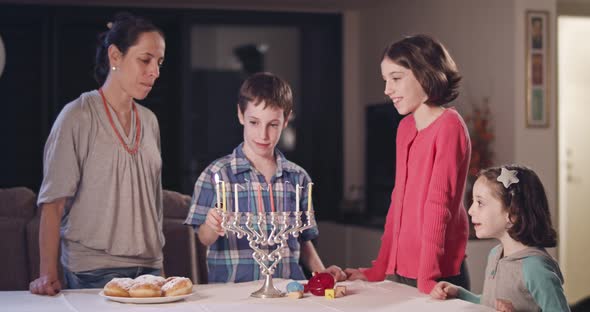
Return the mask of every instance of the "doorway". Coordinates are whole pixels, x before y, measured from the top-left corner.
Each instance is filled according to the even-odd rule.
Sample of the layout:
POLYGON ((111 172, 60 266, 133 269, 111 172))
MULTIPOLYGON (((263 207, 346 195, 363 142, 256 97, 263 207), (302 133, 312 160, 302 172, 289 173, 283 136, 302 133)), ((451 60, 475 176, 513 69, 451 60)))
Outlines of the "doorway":
POLYGON ((569 302, 576 302, 585 297, 590 296, 590 271, 588 267, 590 260, 590 244, 587 240, 590 236, 590 211, 588 201, 588 192, 590 184, 590 141, 587 137, 590 132, 590 123, 587 118, 590 114, 590 102, 588 98, 588 85, 590 85, 590 60, 587 55, 590 50, 590 42, 582 38, 590 38, 590 17, 558 16, 558 65, 559 167, 559 214, 560 243, 559 254, 560 264, 565 277, 565 291, 569 302))

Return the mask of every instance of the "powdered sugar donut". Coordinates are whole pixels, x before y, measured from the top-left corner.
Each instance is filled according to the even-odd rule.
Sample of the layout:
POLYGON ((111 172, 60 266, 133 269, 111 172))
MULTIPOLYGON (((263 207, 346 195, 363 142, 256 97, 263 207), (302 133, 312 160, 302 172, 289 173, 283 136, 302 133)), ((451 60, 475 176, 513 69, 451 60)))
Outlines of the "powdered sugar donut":
POLYGON ((157 285, 160 287, 164 285, 166 281, 166 279, 160 276, 157 276, 149 274, 145 274, 135 278, 135 283, 149 283, 157 285))
POLYGON ((134 280, 130 278, 114 278, 106 284, 103 289, 104 294, 108 296, 123 297, 130 297, 129 290, 134 285, 134 280))
POLYGON ((162 297, 162 290, 160 286, 155 283, 149 282, 137 282, 137 280, 129 290, 130 297, 136 297, 140 298, 149 297, 162 297))
POLYGON ((162 291, 165 296, 175 296, 187 294, 191 294, 193 285, 190 279, 183 277, 171 277, 166 280, 166 283, 162 287, 162 291))

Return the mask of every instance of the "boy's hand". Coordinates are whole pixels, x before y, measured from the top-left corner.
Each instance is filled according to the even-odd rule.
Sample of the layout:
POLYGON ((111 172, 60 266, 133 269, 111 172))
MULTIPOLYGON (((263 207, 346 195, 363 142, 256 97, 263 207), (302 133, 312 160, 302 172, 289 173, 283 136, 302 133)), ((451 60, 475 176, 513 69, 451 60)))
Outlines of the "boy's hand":
POLYGON ((512 304, 509 300, 501 299, 496 299, 495 307, 497 311, 504 312, 513 312, 514 310, 514 308, 512 304))
POLYGON ((213 208, 208 211, 206 218, 205 224, 220 236, 224 236, 225 232, 221 226, 222 218, 221 216, 215 208, 213 208))
POLYGON ((324 270, 323 272, 329 273, 333 276, 335 281, 337 282, 344 281, 347 279, 347 275, 340 267, 335 265, 331 265, 331 266, 324 270))
POLYGON ((345 272, 347 276, 347 280, 353 281, 356 280, 362 280, 367 281, 367 278, 364 273, 363 273, 358 269, 357 269, 348 268, 343 271, 345 272))
POLYGON ((430 293, 430 296, 435 299, 444 300, 448 299, 455 298, 458 296, 458 288, 454 285, 450 283, 446 282, 438 282, 435 286, 430 293))

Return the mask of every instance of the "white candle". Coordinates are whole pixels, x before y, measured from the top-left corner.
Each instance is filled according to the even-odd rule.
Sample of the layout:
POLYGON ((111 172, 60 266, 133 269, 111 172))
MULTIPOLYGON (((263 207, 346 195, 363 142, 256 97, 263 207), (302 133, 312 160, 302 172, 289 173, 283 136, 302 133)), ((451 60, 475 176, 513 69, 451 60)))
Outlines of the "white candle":
POLYGON ((238 202, 239 204, 238 197, 238 183, 234 184, 234 197, 235 213, 237 214, 239 210, 238 202))
POLYGON ((222 202, 223 212, 225 212, 227 211, 226 198, 226 186, 225 181, 221 181, 222 191, 222 202))
POLYGON ((311 212, 312 202, 312 187, 313 183, 309 182, 311 183, 308 183, 308 203, 307 201, 308 207, 308 212, 311 212))
POLYGON ((295 203, 296 208, 296 212, 299 212, 300 210, 300 196, 299 192, 300 188, 299 184, 296 184, 296 190, 295 188, 296 198, 296 205, 295 203))
POLYGON ((216 194, 216 198, 217 204, 216 206, 217 208, 221 208, 220 192, 219 185, 220 181, 219 176, 217 173, 214 175, 216 194))

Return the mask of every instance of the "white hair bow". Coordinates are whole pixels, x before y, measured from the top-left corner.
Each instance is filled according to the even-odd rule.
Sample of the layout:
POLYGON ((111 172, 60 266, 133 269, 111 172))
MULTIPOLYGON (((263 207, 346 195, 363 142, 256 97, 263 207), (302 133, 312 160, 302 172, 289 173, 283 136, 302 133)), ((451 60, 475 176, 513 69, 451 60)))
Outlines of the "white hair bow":
POLYGON ((519 180, 516 176, 518 172, 517 170, 509 170, 503 167, 502 166, 500 176, 498 176, 497 181, 502 183, 503 184, 505 188, 507 188, 512 184, 518 183, 520 181, 519 180))

